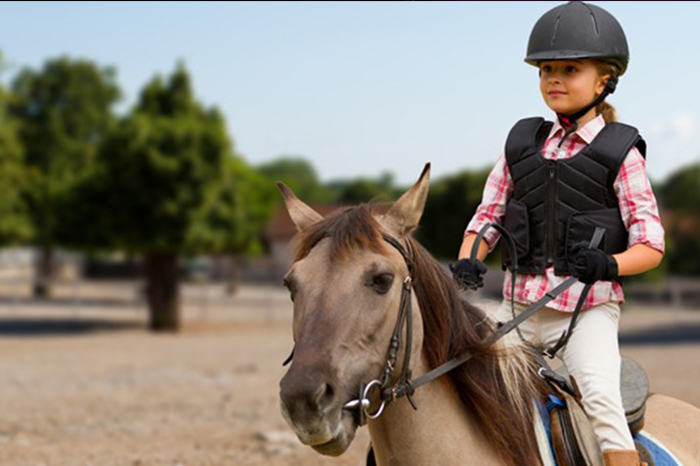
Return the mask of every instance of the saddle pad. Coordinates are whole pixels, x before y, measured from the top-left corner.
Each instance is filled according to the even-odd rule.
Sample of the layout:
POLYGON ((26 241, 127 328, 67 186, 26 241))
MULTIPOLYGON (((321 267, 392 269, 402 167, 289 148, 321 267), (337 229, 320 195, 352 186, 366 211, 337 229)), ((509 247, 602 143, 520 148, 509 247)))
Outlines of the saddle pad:
MULTIPOLYGON (((552 448, 549 410, 553 406, 563 402, 555 397, 550 397, 549 403, 545 405, 541 403, 535 403, 538 409, 539 416, 535 421, 535 429, 544 466, 557 465, 552 448), (545 435, 541 434, 544 429, 545 435)), ((640 442, 646 448, 653 458, 656 466, 684 466, 661 442, 646 431, 643 430, 633 436, 634 440, 640 442)))
POLYGON ((542 460, 543 466, 555 466, 557 465, 552 447, 550 423, 550 419, 548 407, 536 401, 534 403, 540 416, 535 416, 534 423, 534 428, 537 438, 538 448, 540 452, 540 456, 542 460))
POLYGON ((643 430, 633 436, 634 440, 640 442, 646 448, 653 458, 656 466, 682 466, 682 463, 657 439, 647 432, 643 430))

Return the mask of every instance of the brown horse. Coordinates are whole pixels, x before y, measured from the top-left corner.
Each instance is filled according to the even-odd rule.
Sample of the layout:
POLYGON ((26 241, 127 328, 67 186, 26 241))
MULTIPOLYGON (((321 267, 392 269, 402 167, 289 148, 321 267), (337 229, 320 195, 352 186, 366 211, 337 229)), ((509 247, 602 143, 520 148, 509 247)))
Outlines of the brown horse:
MULTIPOLYGON (((468 351, 476 356, 447 375, 417 389, 412 397, 419 408, 415 411, 405 398, 389 403, 381 416, 367 422, 377 461, 381 465, 535 465, 542 464, 534 426, 535 410, 533 401, 541 401, 547 392, 544 382, 536 373, 536 366, 525 346, 483 345, 483 339, 494 331, 494 324, 485 313, 464 300, 443 268, 410 235, 418 225, 427 198, 429 171, 429 164, 416 184, 381 216, 365 205, 345 209, 324 219, 280 184, 289 213, 300 233, 293 265, 284 278, 294 304, 293 331, 295 346, 291 367, 280 383, 281 412, 302 442, 325 455, 339 456, 349 447, 359 423, 358 410, 347 408, 348 401, 357 399, 359 386, 379 377, 386 365, 387 351, 399 314, 403 285, 409 272, 404 256, 386 240, 388 234, 413 253, 412 289, 416 298, 410 307, 412 336, 410 368, 413 377, 418 377, 454 357, 468 351)), ((686 465, 700 465, 700 410, 683 402, 655 394, 648 400, 645 430, 663 442, 686 465)), ((399 379, 406 350, 403 337, 391 381, 399 379)), ((379 406, 378 391, 373 390, 370 412, 375 412, 379 406)))

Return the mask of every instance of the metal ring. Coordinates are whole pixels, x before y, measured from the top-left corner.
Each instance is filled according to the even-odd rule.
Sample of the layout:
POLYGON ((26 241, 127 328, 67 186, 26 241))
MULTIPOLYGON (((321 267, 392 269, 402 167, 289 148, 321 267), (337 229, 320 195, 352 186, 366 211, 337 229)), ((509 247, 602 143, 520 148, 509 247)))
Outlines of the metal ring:
MULTIPOLYGON (((363 410, 368 419, 375 419, 379 417, 382 413, 386 405, 386 401, 382 401, 380 406, 375 413, 370 413, 368 409, 369 407, 369 402, 366 407, 363 402, 361 408, 363 410)), ((369 401, 368 396, 373 386, 381 387, 381 382, 378 380, 373 380, 369 382, 365 388, 363 395, 363 401, 365 400, 369 401)))

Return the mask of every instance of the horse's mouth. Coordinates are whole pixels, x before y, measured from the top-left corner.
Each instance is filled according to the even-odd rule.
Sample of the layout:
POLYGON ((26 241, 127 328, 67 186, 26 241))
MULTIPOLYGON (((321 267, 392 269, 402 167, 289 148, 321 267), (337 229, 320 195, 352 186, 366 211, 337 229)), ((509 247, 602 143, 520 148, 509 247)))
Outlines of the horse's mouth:
POLYGON ((308 444, 315 450, 321 454, 329 456, 338 456, 345 452, 353 441, 358 424, 354 413, 343 410, 338 423, 334 430, 332 438, 326 442, 315 444, 308 444))
MULTIPOLYGON (((345 428, 340 427, 337 434, 329 441, 322 444, 311 445, 314 450, 321 454, 328 456, 339 456, 347 450, 354 438, 357 425, 353 417, 351 417, 350 426, 345 426, 345 428)), ((346 419, 345 414, 342 419, 346 419)), ((340 424, 345 424, 342 420, 340 424)))
POLYGON ((311 447, 321 454, 328 456, 339 456, 347 450, 349 443, 345 442, 341 439, 334 439, 326 443, 319 445, 315 445, 311 447))
POLYGON ((301 443, 311 447, 321 454, 331 456, 338 456, 345 452, 352 442, 354 438, 356 430, 359 425, 355 412, 339 409, 339 415, 336 422, 327 417, 303 420, 301 419, 293 419, 290 415, 284 403, 281 403, 281 407, 282 415, 295 432, 301 443))

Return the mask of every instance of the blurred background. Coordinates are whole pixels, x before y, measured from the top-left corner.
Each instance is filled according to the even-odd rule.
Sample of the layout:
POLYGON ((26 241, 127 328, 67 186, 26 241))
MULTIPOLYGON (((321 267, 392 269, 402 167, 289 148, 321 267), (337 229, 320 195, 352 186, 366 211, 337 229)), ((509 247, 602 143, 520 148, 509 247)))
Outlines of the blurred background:
MULTIPOLYGON (((539 93, 537 71, 523 62, 530 29, 542 14, 560 2, 313 3, 181 2, 2 2, 0 37, 0 413, 0 463, 18 464, 357 464, 367 440, 364 430, 346 456, 330 460, 300 446, 278 413, 277 386, 291 345, 291 304, 280 283, 290 261, 289 241, 295 233, 274 182, 283 181, 323 216, 347 204, 393 201, 413 183, 427 161, 432 163, 431 192, 416 238, 444 263, 455 258, 466 226, 481 199, 485 181, 515 120, 537 114, 552 118, 539 93)), ((623 122, 637 126, 648 143, 647 171, 652 181, 666 233, 666 256, 660 268, 628 280, 621 332, 622 353, 636 358, 649 372, 652 389, 700 405, 700 289, 700 147, 694 134, 700 123, 696 23, 700 7, 696 2, 595 2, 615 15, 627 33, 632 59, 611 101, 623 122)), ((485 288, 472 298, 487 308, 499 301, 503 277, 493 253, 485 288)))

